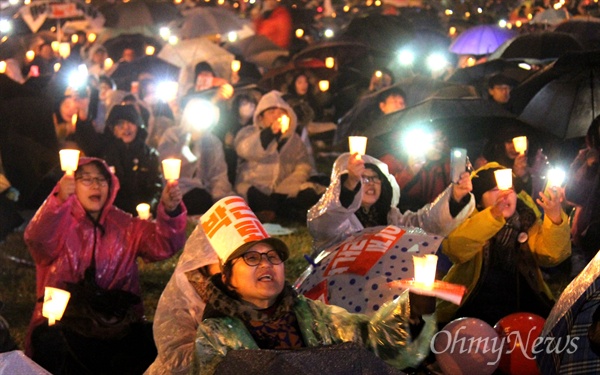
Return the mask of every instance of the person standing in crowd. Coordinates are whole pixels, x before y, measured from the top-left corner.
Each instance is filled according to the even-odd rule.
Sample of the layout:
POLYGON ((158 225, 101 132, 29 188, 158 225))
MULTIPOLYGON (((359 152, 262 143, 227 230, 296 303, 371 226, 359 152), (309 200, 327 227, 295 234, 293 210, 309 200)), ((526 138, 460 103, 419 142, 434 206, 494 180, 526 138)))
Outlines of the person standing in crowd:
POLYGON ((390 175, 385 164, 369 155, 358 156, 346 153, 339 156, 333 167, 330 186, 318 202, 309 210, 307 224, 313 240, 313 255, 317 255, 321 251, 341 242, 349 236, 365 228, 382 225, 390 225, 419 227, 429 233, 445 236, 466 219, 474 209, 475 204, 470 193, 472 186, 467 172, 463 173, 458 183, 447 187, 432 203, 428 203, 416 212, 407 211, 401 214, 397 207, 400 190, 394 177, 390 175))
POLYGON ((560 206, 564 194, 561 189, 547 189, 545 193, 540 193, 537 203, 545 212, 544 220, 539 219, 532 208, 523 200, 517 197, 518 189, 513 179, 513 188, 501 190, 497 187, 494 171, 505 168, 497 163, 489 163, 472 173, 473 193, 477 206, 473 215, 452 232, 442 244, 442 251, 452 259, 453 264, 443 281, 467 286, 467 292, 461 307, 439 300, 436 311, 439 322, 446 323, 456 318, 465 316, 478 318, 493 326, 500 319, 515 312, 529 312, 546 317, 552 308, 554 297, 543 279, 539 266, 554 266, 565 260, 571 253, 568 218, 560 206))
POLYGON ((54 68, 54 64, 58 61, 53 50, 50 42, 44 42, 38 46, 37 53, 34 58, 29 65, 29 68, 33 66, 37 67, 34 76, 37 77, 47 78, 53 76, 55 73, 54 68))
POLYGON ((586 147, 580 151, 570 167, 569 176, 565 189, 566 200, 575 206, 571 231, 573 242, 577 249, 583 253, 584 264, 588 263, 600 249, 600 117, 596 117, 588 129, 585 139, 586 147))
POLYGON ((181 198, 181 192, 176 182, 170 182, 163 190, 155 221, 141 220, 116 208, 113 203, 119 189, 119 180, 102 159, 82 157, 74 174, 65 174, 26 228, 25 241, 36 264, 37 283, 35 292, 38 297, 28 331, 26 351, 33 360, 54 374, 111 373, 141 373, 155 358, 156 352, 151 333, 151 324, 145 322, 141 295, 137 257, 149 262, 168 259, 185 244, 186 210, 181 198), (91 310, 68 323, 69 306, 59 325, 50 325, 42 315, 42 305, 45 286, 75 291, 80 290, 83 281, 84 291, 92 292, 92 302, 84 299, 85 294, 72 294, 70 305, 91 304, 91 310), (116 337, 112 330, 97 330, 99 322, 109 324, 123 313, 119 307, 127 311, 126 330, 116 337), (102 320, 90 321, 97 314, 107 314, 106 308, 112 313, 102 320), (114 301, 117 296, 124 297, 114 301))
POLYGON ((302 218, 308 208, 320 198, 308 182, 312 169, 308 152, 304 144, 296 132, 297 120, 293 110, 278 91, 272 91, 262 96, 256 108, 253 125, 242 128, 235 138, 235 149, 239 157, 235 189, 237 193, 247 198, 249 205, 263 221, 272 222, 277 216, 302 218))
POLYGON ((141 117, 133 105, 116 105, 111 109, 106 124, 106 136, 107 140, 104 155, 104 159, 108 165, 114 168, 114 172, 120 183, 120 189, 113 204, 121 209, 134 215, 136 214, 136 206, 141 203, 149 203, 154 212, 161 194, 162 182, 159 170, 159 156, 156 150, 145 143, 147 134, 141 117))
POLYGON ((263 0, 261 9, 253 8, 258 11, 253 12, 253 16, 255 32, 258 35, 262 35, 268 38, 275 44, 281 48, 286 49, 290 47, 292 35, 292 18, 288 9, 284 6, 279 4, 277 0, 263 0))
POLYGON ((221 141, 210 132, 210 128, 219 122, 219 110, 213 104, 203 99, 195 98, 188 101, 183 112, 180 126, 170 128, 164 134, 159 143, 158 149, 161 160, 169 158, 176 158, 182 161, 179 181, 183 195, 183 199, 190 215, 201 215, 219 199, 225 196, 233 194, 233 190, 228 178, 227 166, 221 141))
POLYGON ((287 245, 278 238, 270 237, 242 198, 230 197, 217 202, 201 220, 204 231, 220 262, 221 272, 209 278, 193 278, 193 272, 189 274, 189 281, 206 305, 196 336, 192 374, 213 374, 229 351, 252 349, 284 350, 319 347, 351 342, 373 352, 390 365, 400 369, 418 365, 429 351, 429 343, 435 331, 435 318, 429 311, 409 302, 409 292, 405 291, 400 297, 382 306, 373 317, 360 314, 352 314, 341 308, 308 299, 298 294, 292 286, 285 281, 285 263, 290 253, 287 245), (249 230, 237 230, 238 227, 253 228, 249 230))
POLYGON ((506 108, 507 105, 510 99, 510 94, 515 81, 511 79, 500 73, 492 76, 488 81, 488 93, 490 100, 506 108))

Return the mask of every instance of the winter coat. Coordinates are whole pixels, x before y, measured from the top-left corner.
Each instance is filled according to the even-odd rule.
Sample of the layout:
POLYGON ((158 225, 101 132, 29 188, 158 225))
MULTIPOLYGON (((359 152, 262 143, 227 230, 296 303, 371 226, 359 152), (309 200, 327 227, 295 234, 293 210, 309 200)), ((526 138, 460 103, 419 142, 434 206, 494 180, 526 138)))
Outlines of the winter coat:
POLYGON ((174 271, 159 300, 154 319, 153 325, 154 337, 158 352, 156 360, 146 371, 146 375, 186 374, 190 371, 194 353, 194 343, 197 329, 201 322, 206 304, 188 281, 187 272, 193 271, 210 264, 214 264, 219 262, 217 255, 207 239, 202 227, 198 225, 187 240, 182 254, 174 271))
MULTIPOLYGON (((159 165, 159 155, 155 149, 145 144, 146 132, 142 127, 138 127, 137 135, 134 141, 128 144, 110 134, 106 135, 110 140, 107 145, 104 155, 104 159, 108 165, 114 167, 120 186, 114 204, 125 211, 136 215, 136 206, 140 203, 149 203, 154 209, 160 198, 162 183, 159 165)), ((107 134, 113 130, 107 128, 107 134)))
POLYGON ((306 147, 296 132, 297 118, 292 108, 283 99, 280 92, 272 91, 263 96, 257 106, 254 116, 254 122, 252 126, 246 126, 239 131, 234 141, 234 146, 239 158, 235 189, 237 193, 245 197, 249 188, 253 186, 266 195, 274 193, 283 194, 294 198, 300 190, 300 185, 308 180, 312 169, 306 147), (289 128, 282 136, 280 142, 284 142, 281 148, 276 139, 272 140, 264 150, 259 136, 264 128, 260 120, 260 114, 267 109, 274 107, 285 109, 290 120, 289 128))
POLYGON ((298 294, 287 284, 282 297, 277 301, 274 314, 270 317, 254 309, 247 304, 231 297, 216 286, 212 277, 205 289, 208 307, 216 310, 212 317, 207 317, 199 326, 195 343, 194 374, 212 374, 229 350, 254 349, 260 348, 246 327, 244 321, 249 319, 267 322, 291 310, 296 317, 303 343, 306 347, 317 347, 348 342, 353 342, 363 346, 382 358, 385 362, 400 369, 412 366, 416 367, 425 357, 429 351, 429 344, 436 330, 434 315, 423 316, 425 323, 421 332, 416 338, 412 338, 409 331, 409 300, 407 291, 395 300, 385 304, 371 317, 361 314, 352 314, 340 307, 308 299, 298 294))
MULTIPOLYGON (((57 197, 58 184, 44 203, 38 210, 25 231, 25 240, 36 266, 36 292, 37 300, 29 328, 29 335, 39 324, 44 324, 45 320, 42 316, 42 303, 45 286, 66 289, 66 283, 75 283, 83 279, 85 270, 90 266, 94 252, 96 267, 96 282, 101 288, 122 290, 141 295, 138 267, 136 261, 139 256, 146 262, 160 261, 169 258, 182 248, 185 242, 186 210, 182 203, 182 211, 177 217, 170 217, 160 202, 155 221, 140 220, 122 211, 113 205, 119 186, 118 178, 112 173, 111 186, 108 198, 96 225, 92 221, 75 195, 71 195, 63 204, 57 197)), ((80 158, 80 165, 101 159, 80 158)), ((143 307, 140 303, 137 309, 139 316, 143 316, 143 307)), ((108 166, 103 162, 105 168, 109 170, 108 166)))
POLYGON ((179 183, 183 194, 197 188, 206 190, 211 196, 216 201, 233 193, 232 187, 229 181, 227 166, 221 141, 211 133, 206 132, 196 141, 191 142, 191 133, 186 130, 185 123, 180 126, 171 128, 166 131, 160 141, 158 149, 161 160, 168 158, 177 158, 182 160, 179 183))
MULTIPOLYGON (((341 175, 346 174, 348 161, 350 154, 345 152, 335 161, 331 177, 331 183, 327 190, 316 205, 311 208, 308 213, 307 224, 313 239, 313 254, 339 243, 350 235, 365 228, 354 213, 361 207, 362 195, 362 184, 349 208, 344 208, 340 202, 340 196, 342 184, 341 175)), ((455 228, 471 214, 475 205, 475 200, 472 196, 469 202, 454 218, 450 212, 449 203, 452 198, 452 189, 450 185, 433 203, 427 204, 416 212, 407 211, 401 214, 397 207, 400 194, 400 190, 394 177, 388 172, 387 165, 368 155, 364 155, 363 160, 367 163, 375 164, 387 178, 392 187, 393 192, 391 206, 388 216, 388 224, 398 226, 411 226, 421 228, 427 232, 445 236, 455 228)))
MULTIPOLYGON (((506 223, 505 219, 497 219, 492 216, 490 207, 474 214, 451 233, 443 243, 443 251, 454 263, 444 280, 451 283, 460 284, 467 287, 467 293, 463 300, 465 304, 479 281, 482 270, 484 249, 489 244, 490 239, 496 235, 506 223)), ((527 243, 521 246, 521 251, 529 251, 533 256, 533 263, 518 265, 528 267, 527 272, 523 275, 534 291, 543 293, 550 301, 554 300, 553 295, 544 281, 539 266, 549 267, 557 265, 567 258, 571 253, 568 219, 564 211, 561 215, 563 222, 559 225, 554 225, 547 217, 542 220, 538 219, 528 231, 528 238, 527 243)), ((436 311, 439 322, 447 322, 451 320, 459 307, 446 301, 439 300, 436 311)), ((523 257, 527 259, 532 257, 523 257)))

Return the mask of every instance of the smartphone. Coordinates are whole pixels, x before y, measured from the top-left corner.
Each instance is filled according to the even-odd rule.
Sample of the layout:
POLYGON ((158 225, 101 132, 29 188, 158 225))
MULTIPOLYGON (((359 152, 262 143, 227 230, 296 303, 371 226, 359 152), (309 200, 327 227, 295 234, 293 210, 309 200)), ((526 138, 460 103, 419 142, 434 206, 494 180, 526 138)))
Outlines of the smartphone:
POLYGON ((460 179, 460 175, 467 170, 467 150, 463 148, 451 148, 451 179, 453 183, 457 183, 460 179))

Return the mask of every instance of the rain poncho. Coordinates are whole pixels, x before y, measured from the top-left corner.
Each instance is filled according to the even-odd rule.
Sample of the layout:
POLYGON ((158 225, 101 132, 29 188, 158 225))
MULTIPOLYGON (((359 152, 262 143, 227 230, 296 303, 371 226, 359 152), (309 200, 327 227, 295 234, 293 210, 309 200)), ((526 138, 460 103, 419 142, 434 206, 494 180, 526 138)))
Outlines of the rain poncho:
POLYGON ((158 351, 158 355, 155 361, 145 373, 149 375, 168 374, 188 374, 192 362, 197 328, 202 320, 205 303, 192 286, 188 280, 186 272, 196 270, 207 265, 219 262, 217 255, 209 243, 201 226, 198 225, 188 239, 183 252, 174 271, 159 300, 153 323, 154 338, 158 351))
POLYGON ((258 104, 255 112, 253 125, 242 128, 238 133, 234 142, 235 149, 239 157, 239 161, 235 188, 238 193, 245 197, 249 188, 253 186, 266 195, 274 193, 284 194, 289 197, 295 197, 301 189, 301 185, 309 178, 312 168, 310 164, 308 152, 300 137, 296 134, 297 119, 293 110, 283 99, 280 92, 272 91, 263 96, 258 104), (285 142, 278 151, 278 142, 272 141, 265 150, 261 144, 260 135, 263 128, 260 119, 260 114, 267 109, 274 107, 285 109, 290 119, 289 128, 282 137, 285 142))
MULTIPOLYGON (((429 351, 429 344, 436 330, 436 324, 433 315, 423 316, 425 323, 421 332, 416 338, 412 338, 409 331, 409 316, 410 312, 408 291, 404 292, 400 297, 389 303, 384 305, 371 317, 360 314, 352 314, 337 306, 326 305, 319 301, 310 300, 297 294, 287 285, 274 315, 291 310, 296 317, 302 341, 306 347, 316 347, 337 344, 345 342, 353 342, 363 346, 377 355, 389 364, 397 368, 416 367, 425 357, 429 351)), ((250 316, 261 313, 256 310, 249 312, 248 305, 232 298, 222 292, 213 294, 212 299, 218 300, 218 307, 211 305, 222 316, 205 319, 199 326, 196 341, 193 374, 212 374, 229 350, 252 349, 259 349, 258 345, 239 316, 250 316)), ((212 278, 205 290, 217 289, 212 278)))
MULTIPOLYGON (((63 203, 57 198, 58 184, 32 219, 25 232, 25 240, 36 266, 36 292, 37 300, 29 328, 29 335, 36 326, 44 323, 46 319, 42 315, 42 299, 45 286, 66 289, 66 283, 75 283, 83 279, 85 270, 89 267, 94 254, 96 265, 96 282, 101 288, 122 290, 141 295, 137 262, 137 256, 147 262, 160 261, 170 257, 185 244, 186 210, 182 203, 182 212, 176 217, 169 216, 160 202, 155 221, 139 220, 115 207, 113 203, 119 187, 118 179, 111 173, 112 179, 108 198, 96 225, 92 221, 86 213, 76 195, 72 195, 63 203)), ((100 159, 90 158, 81 158, 80 165, 96 160, 100 161, 108 171, 108 166, 100 159)), ((137 310, 140 317, 144 314, 141 303, 137 310)))
POLYGON ((232 187, 228 179, 227 166, 221 141, 215 136, 208 132, 203 133, 198 140, 192 141, 192 135, 187 130, 186 123, 180 126, 168 129, 160 140, 158 148, 161 160, 168 158, 176 158, 182 160, 179 182, 183 195, 196 188, 206 190, 215 201, 232 194, 232 187))
MULTIPOLYGON (((309 210, 307 220, 309 230, 313 238, 313 255, 346 239, 350 234, 363 230, 363 226, 354 213, 361 207, 362 195, 362 185, 356 194, 352 203, 347 209, 340 202, 341 184, 341 175, 347 173, 347 166, 350 153, 344 153, 338 157, 333 167, 330 185, 317 204, 309 210)), ((475 200, 472 196, 468 204, 453 218, 450 212, 449 203, 452 198, 452 187, 450 186, 431 203, 424 206, 416 212, 407 211, 403 214, 397 209, 400 194, 400 190, 394 177, 389 174, 387 165, 368 155, 363 156, 365 163, 374 163, 387 178, 391 185, 393 192, 391 206, 388 216, 388 225, 419 227, 429 233, 445 236, 449 233, 468 217, 474 209, 475 200)))

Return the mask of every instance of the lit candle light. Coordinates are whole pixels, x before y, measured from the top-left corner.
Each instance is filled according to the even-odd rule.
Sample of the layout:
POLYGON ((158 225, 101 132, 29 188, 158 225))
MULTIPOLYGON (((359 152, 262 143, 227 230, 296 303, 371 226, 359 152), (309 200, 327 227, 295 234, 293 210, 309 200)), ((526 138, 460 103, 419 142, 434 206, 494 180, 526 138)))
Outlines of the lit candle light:
POLYGON ((356 159, 361 159, 362 155, 365 155, 367 143, 367 137, 361 136, 350 136, 348 137, 349 145, 349 150, 351 154, 358 154, 356 159))
POLYGON ((241 61, 237 60, 233 60, 231 63, 231 69, 232 71, 238 73, 241 68, 241 61))
POLYGON ((146 203, 141 203, 136 206, 136 210, 138 214, 138 217, 143 220, 147 220, 151 218, 150 209, 150 205, 146 203))
POLYGON ((520 136, 512 139, 515 150, 516 151, 521 155, 525 153, 527 149, 528 145, 527 137, 525 136, 520 136))
POLYGON ((289 128, 290 123, 290 119, 287 115, 283 115, 277 120, 280 122, 281 128, 281 132, 282 134, 286 132, 289 128))
POLYGON ((329 88, 329 81, 327 80, 320 80, 318 84, 320 90, 323 92, 327 91, 329 88))
POLYGON ((50 287, 45 287, 44 300, 42 310, 42 316, 48 319, 48 325, 50 326, 54 325, 56 321, 61 319, 67 306, 68 302, 70 298, 70 292, 56 288, 50 287))
POLYGON ((87 37, 88 42, 90 43, 94 43, 97 38, 97 35, 94 33, 89 33, 87 37))
POLYGON ((508 190, 512 188, 513 184, 512 169, 498 169, 500 170, 495 170, 494 173, 497 185, 500 190, 508 190))
POLYGON ((413 256, 414 268, 414 280, 417 285, 423 288, 431 290, 435 282, 435 278, 438 258, 436 255, 428 254, 424 256, 413 256))
POLYGON ((71 35, 71 41, 73 44, 77 44, 79 40, 79 36, 78 34, 75 34, 71 35))
POLYGON ((145 50, 145 54, 149 56, 154 55, 155 51, 156 50, 154 46, 150 45, 148 45, 145 50))
POLYGON ((77 170, 80 153, 80 150, 70 149, 63 149, 59 151, 61 170, 65 172, 69 175, 73 175, 75 170, 77 170))
POLYGON ((61 66, 62 65, 58 62, 56 62, 53 67, 54 72, 58 72, 60 70, 61 66))
POLYGON ((563 183, 566 176, 566 174, 564 170, 557 168, 550 168, 552 169, 548 170, 547 177, 547 188, 553 188, 560 187, 563 183))
POLYGON ((4 61, 0 61, 0 74, 5 74, 7 69, 7 63, 4 61))
POLYGON ((52 41, 51 43, 51 47, 54 52, 57 53, 58 53, 60 43, 57 41, 52 41))
POLYGON ((295 34, 297 38, 302 38, 304 35, 304 30, 302 29, 296 29, 295 34))
POLYGON ((330 69, 334 68, 335 64, 335 60, 334 57, 327 57, 325 60, 325 66, 330 69))
POLYGON ((162 161, 163 173, 164 177, 167 181, 171 181, 178 180, 180 175, 181 163, 180 159, 169 158, 171 159, 165 159, 162 161))
POLYGON ((106 58, 104 62, 104 69, 108 70, 111 69, 114 64, 114 61, 110 58, 106 58))
POLYGON ((35 58, 35 52, 32 50, 30 50, 26 52, 25 56, 27 61, 30 62, 35 58))
POLYGON ((68 58, 71 52, 70 44, 67 42, 62 42, 64 43, 60 43, 58 50, 59 55, 64 59, 68 58))

